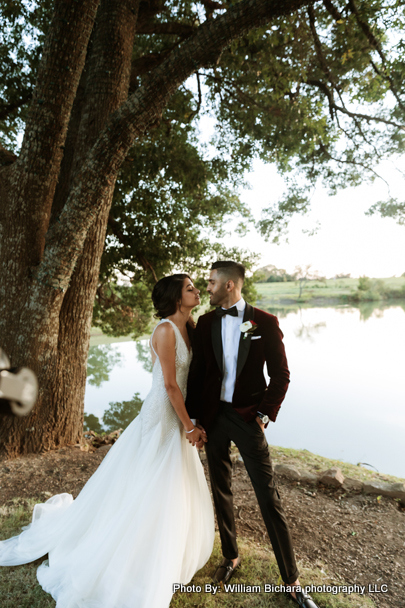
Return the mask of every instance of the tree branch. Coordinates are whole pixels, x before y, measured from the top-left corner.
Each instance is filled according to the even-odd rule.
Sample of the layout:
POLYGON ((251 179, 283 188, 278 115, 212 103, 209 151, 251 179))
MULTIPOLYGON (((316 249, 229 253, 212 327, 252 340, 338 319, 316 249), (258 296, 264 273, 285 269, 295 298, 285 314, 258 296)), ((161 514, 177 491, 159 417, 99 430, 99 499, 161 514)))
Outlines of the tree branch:
POLYGON ((328 12, 330 13, 335 20, 335 21, 339 21, 343 19, 342 15, 339 11, 333 4, 331 0, 323 0, 323 3, 328 12))
MULTIPOLYGON (((170 98, 184 81, 199 68, 213 65, 227 45, 253 28, 267 24, 271 19, 291 13, 306 4, 307 0, 242 0, 235 4, 224 14, 204 22, 193 35, 172 52, 168 58, 146 78, 144 83, 111 117, 80 171, 59 219, 49 232, 44 256, 35 274, 39 293, 44 283, 57 290, 65 291, 89 229, 109 186, 115 179, 117 173, 134 141, 142 137, 160 117, 170 98)), ((46 293, 45 299, 52 297, 46 293)))
POLYGON ((8 150, 0 143, 0 166, 7 166, 12 164, 17 160, 17 156, 12 152, 8 150))
MULTIPOLYGON (((159 53, 153 52, 133 60, 132 63, 130 79, 130 91, 133 92, 137 89, 139 85, 138 81, 138 77, 146 74, 152 70, 160 65, 168 56, 173 49, 172 47, 166 50, 159 53)), ((177 46, 178 42, 177 44, 173 46, 177 46)))
POLYGON ((143 27, 143 25, 151 21, 158 14, 162 13, 165 8, 165 0, 141 0, 139 7, 138 16, 138 27, 143 27))
POLYGON ((389 187, 388 182, 370 166, 355 160, 346 160, 333 157, 327 149, 325 145, 321 141, 320 146, 320 150, 331 160, 339 164, 347 164, 361 167, 363 169, 372 173, 376 177, 381 180, 389 187))
POLYGON ((383 117, 378 117, 356 112, 352 112, 343 107, 334 104, 334 108, 339 111, 351 117, 365 120, 368 122, 373 122, 380 123, 395 127, 401 130, 405 130, 405 126, 390 120, 382 118, 383 117))
POLYGON ((335 79, 330 70, 326 60, 323 54, 322 47, 321 43, 316 30, 315 23, 315 15, 312 3, 307 8, 311 33, 314 41, 315 49, 318 60, 322 70, 328 78, 330 82, 334 85, 334 88, 338 89, 335 79))
POLYGON ((213 13, 217 10, 223 10, 227 8, 229 8, 228 7, 216 1, 212 0, 200 0, 203 5, 205 8, 207 19, 212 17, 213 13))
POLYGON ((390 120, 381 117, 375 116, 354 112, 349 111, 346 107, 337 105, 334 100, 332 93, 325 83, 321 81, 314 79, 308 79, 305 84, 316 86, 323 92, 328 99, 329 106, 330 108, 330 112, 334 111, 338 111, 347 115, 355 119, 362 119, 368 122, 373 122, 386 124, 392 126, 405 131, 405 126, 390 120))
POLYGON ((168 35, 177 35, 185 38, 193 34, 196 30, 196 26, 174 22, 160 22, 152 21, 150 22, 146 22, 137 27, 137 34, 145 34, 168 35))
MULTIPOLYGON (((133 243, 131 239, 122 231, 121 224, 110 214, 108 218, 108 224, 114 236, 118 239, 120 243, 132 249, 133 247, 133 243)), ((145 270, 149 270, 154 278, 155 282, 159 281, 158 280, 154 269, 150 262, 146 259, 144 255, 137 251, 133 252, 141 267, 145 270)))
MULTIPOLYGON (((209 79, 213 80, 220 83, 228 83, 233 89, 223 86, 223 90, 224 90, 239 101, 241 102, 243 100, 248 103, 257 107, 264 112, 277 116, 281 116, 281 110, 276 106, 272 106, 268 107, 260 103, 255 99, 237 86, 233 80, 223 77, 213 76, 209 74, 201 74, 209 79)), ((224 103, 224 101, 221 97, 221 102, 224 103)))
POLYGON ((376 72, 389 82, 391 90, 398 103, 402 110, 405 110, 405 105, 401 99, 398 91, 390 74, 386 72, 387 59, 380 43, 373 33, 367 22, 363 21, 360 15, 354 0, 348 0, 348 5, 351 11, 355 16, 356 20, 368 41, 372 48, 374 48, 380 56, 384 70, 383 74, 379 71, 371 59, 371 64, 376 72))
POLYGON ((20 98, 14 101, 7 104, 4 100, 0 100, 0 120, 6 120, 11 113, 25 105, 32 99, 32 90, 27 90, 22 94, 20 98))
POLYGON ((88 44, 98 5, 99 0, 83 0, 79 2, 71 0, 57 0, 54 13, 47 36, 39 68, 36 86, 28 114, 22 146, 18 159, 11 168, 18 176, 18 180, 14 178, 12 197, 14 208, 18 210, 20 225, 19 230, 24 236, 27 262, 40 259, 61 163, 70 115, 84 63, 88 44))
POLYGON ((314 79, 308 79, 305 83, 309 85, 318 87, 324 94, 327 97, 329 106, 329 112, 332 119, 334 118, 334 114, 335 104, 334 100, 333 93, 326 84, 321 81, 314 79))
POLYGON ((196 110, 190 114, 188 121, 190 124, 192 120, 193 120, 195 116, 197 116, 201 108, 202 100, 202 92, 201 87, 200 76, 199 72, 196 72, 197 83, 198 89, 198 100, 196 110))

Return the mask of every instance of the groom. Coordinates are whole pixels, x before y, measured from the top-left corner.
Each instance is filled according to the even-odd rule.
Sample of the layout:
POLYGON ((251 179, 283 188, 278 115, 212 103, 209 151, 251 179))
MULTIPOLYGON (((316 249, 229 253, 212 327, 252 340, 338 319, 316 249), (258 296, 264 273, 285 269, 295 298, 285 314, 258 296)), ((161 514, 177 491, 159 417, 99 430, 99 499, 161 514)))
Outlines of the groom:
MULTIPOLYGON (((208 440, 205 446, 224 559, 215 572, 213 583, 227 583, 240 563, 237 544, 231 485, 232 469, 230 457, 231 440, 235 443, 242 457, 254 489, 284 583, 294 588, 299 585, 297 568, 290 534, 278 491, 275 485, 272 466, 264 430, 270 420, 274 422, 289 385, 289 373, 281 332, 276 317, 246 303, 241 295, 245 274, 244 266, 234 261, 220 261, 212 264, 207 290, 215 310, 200 317, 193 338, 193 358, 188 379, 187 406, 190 417, 197 418, 207 432, 208 440), (270 378, 268 387, 263 374, 263 369, 265 362, 270 378)), ((298 587, 290 596, 301 608, 317 608, 313 600, 298 587)))

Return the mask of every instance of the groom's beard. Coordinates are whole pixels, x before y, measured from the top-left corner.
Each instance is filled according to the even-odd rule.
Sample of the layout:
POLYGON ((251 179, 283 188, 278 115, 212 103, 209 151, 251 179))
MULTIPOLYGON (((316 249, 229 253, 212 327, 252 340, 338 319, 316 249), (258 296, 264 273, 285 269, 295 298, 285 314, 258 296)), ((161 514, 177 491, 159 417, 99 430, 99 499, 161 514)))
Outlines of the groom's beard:
POLYGON ((214 295, 210 292, 208 292, 210 296, 210 304, 213 306, 221 306, 221 305, 225 300, 228 292, 227 292, 225 287, 221 287, 214 295))

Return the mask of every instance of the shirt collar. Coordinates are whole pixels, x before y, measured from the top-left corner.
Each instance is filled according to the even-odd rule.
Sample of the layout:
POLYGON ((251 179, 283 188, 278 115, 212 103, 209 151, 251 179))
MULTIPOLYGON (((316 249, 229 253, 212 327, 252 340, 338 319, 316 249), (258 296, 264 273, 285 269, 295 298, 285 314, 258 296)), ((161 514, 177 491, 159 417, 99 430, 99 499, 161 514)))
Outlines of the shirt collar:
POLYGON ((229 308, 236 307, 238 311, 239 312, 244 312, 246 304, 245 300, 242 298, 231 307, 229 308))
POLYGON ((238 311, 240 312, 244 312, 246 303, 245 302, 245 301, 242 297, 235 305, 238 311))

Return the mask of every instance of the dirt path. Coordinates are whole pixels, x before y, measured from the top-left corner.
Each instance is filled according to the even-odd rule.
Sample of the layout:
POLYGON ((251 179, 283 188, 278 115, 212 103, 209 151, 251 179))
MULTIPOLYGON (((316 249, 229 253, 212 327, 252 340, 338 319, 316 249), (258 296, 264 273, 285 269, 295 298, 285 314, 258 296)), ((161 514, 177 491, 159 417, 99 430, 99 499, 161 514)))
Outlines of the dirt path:
MULTIPOLYGON (((341 490, 316 488, 278 478, 278 484, 290 525, 297 556, 306 566, 326 567, 331 575, 336 576, 336 584, 341 584, 342 579, 347 583, 380 588, 384 584, 388 586, 388 593, 370 594, 380 608, 405 608, 403 577, 405 573, 405 512, 393 499, 362 495, 351 492, 346 494, 341 490)), ((106 451, 102 448, 93 453, 83 452, 76 448, 66 448, 42 455, 34 455, 14 460, 0 460, 0 505, 14 498, 36 497, 45 500, 55 493, 68 492, 76 496, 87 480, 105 456, 106 451)), ((269 542, 253 492, 243 464, 237 461, 234 466, 234 486, 235 506, 239 533, 265 543, 269 542)))

